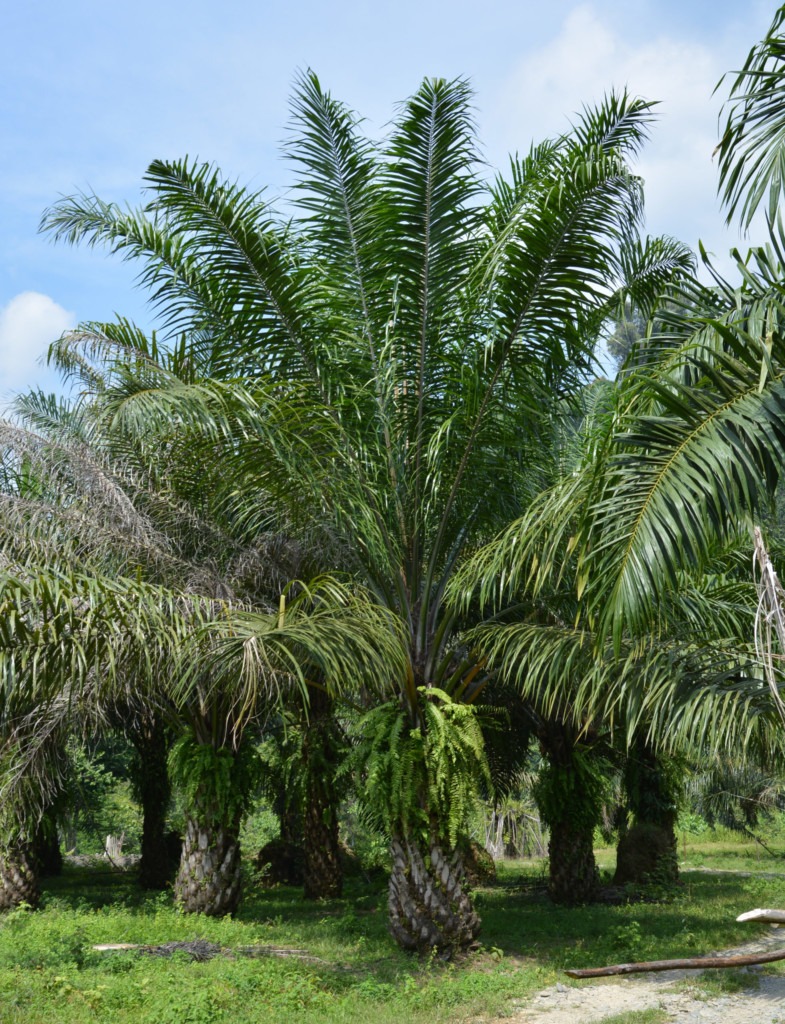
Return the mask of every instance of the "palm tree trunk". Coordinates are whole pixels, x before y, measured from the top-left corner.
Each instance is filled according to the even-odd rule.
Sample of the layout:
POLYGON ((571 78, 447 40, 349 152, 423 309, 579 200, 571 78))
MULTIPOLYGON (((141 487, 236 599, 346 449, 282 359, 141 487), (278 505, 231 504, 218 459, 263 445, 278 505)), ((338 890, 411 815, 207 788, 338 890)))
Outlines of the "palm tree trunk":
POLYGON ((166 821, 171 795, 171 789, 167 766, 168 743, 165 729, 157 717, 147 717, 130 736, 137 754, 136 765, 136 784, 143 817, 141 844, 141 858, 139 870, 139 882, 145 890, 164 890, 170 882, 173 866, 170 857, 170 847, 166 832, 166 821))
POLYGON ((304 895, 306 899, 336 899, 342 896, 343 873, 340 854, 336 808, 322 786, 315 786, 307 788, 304 821, 305 840, 304 851, 304 895))
POLYGON ((388 902, 391 933, 401 947, 408 950, 426 953, 435 949, 450 952, 468 948, 479 933, 481 923, 468 895, 463 889, 464 871, 462 858, 458 850, 445 851, 436 839, 432 840, 429 851, 424 852, 414 838, 400 835, 393 835, 391 846, 392 865, 388 902))
POLYGON ((222 916, 234 913, 239 903, 241 880, 241 865, 239 835, 239 820, 214 824, 215 815, 207 814, 187 819, 180 864, 175 883, 175 897, 182 910, 188 913, 203 913, 209 916, 222 916))
POLYGON ((338 804, 335 777, 338 758, 338 738, 331 697, 324 691, 314 687, 310 694, 310 719, 303 739, 303 755, 305 783, 303 825, 304 835, 304 894, 307 899, 332 899, 341 897, 343 878, 338 832, 338 804))
POLYGON ((566 905, 577 905, 590 902, 596 897, 599 884, 599 875, 595 860, 593 845, 594 827, 578 827, 567 817, 551 823, 549 849, 549 893, 554 902, 566 905))
MULTIPOLYGON (((593 776, 588 764, 590 748, 579 755, 575 728, 565 722, 551 720, 542 722, 538 729, 541 751, 548 763, 547 769, 543 772, 535 794, 541 814, 549 829, 549 893, 553 901, 565 905, 574 905, 590 902, 596 897, 599 886, 599 875, 593 852, 594 829, 599 822, 601 811, 593 776)), ((582 738, 585 746, 589 738, 585 734, 582 738)))
POLYGON ((643 737, 638 737, 632 744, 628 755, 625 773, 625 785, 628 809, 633 816, 633 826, 620 837, 617 849, 617 864, 614 885, 643 885, 653 883, 664 885, 676 885, 679 879, 676 827, 680 775, 672 763, 666 763, 643 737))
POLYGON ((240 829, 256 781, 257 757, 250 744, 236 748, 218 747, 197 741, 194 734, 186 733, 174 746, 169 757, 169 767, 174 782, 182 788, 186 801, 186 822, 180 862, 174 886, 176 900, 184 912, 220 916, 235 913, 240 899, 241 877, 240 829))
POLYGON ((38 871, 42 877, 55 877, 62 874, 63 864, 63 858, 60 846, 56 818, 50 811, 44 813, 36 829, 33 841, 33 850, 38 871))
POLYGON ((13 909, 23 903, 33 907, 37 906, 40 898, 40 887, 36 859, 32 843, 21 839, 15 839, 0 852, 0 911, 13 909))
POLYGON ((296 805, 286 799, 286 791, 282 790, 273 802, 273 809, 280 821, 280 837, 282 841, 297 847, 302 847, 304 840, 304 822, 299 800, 296 805))

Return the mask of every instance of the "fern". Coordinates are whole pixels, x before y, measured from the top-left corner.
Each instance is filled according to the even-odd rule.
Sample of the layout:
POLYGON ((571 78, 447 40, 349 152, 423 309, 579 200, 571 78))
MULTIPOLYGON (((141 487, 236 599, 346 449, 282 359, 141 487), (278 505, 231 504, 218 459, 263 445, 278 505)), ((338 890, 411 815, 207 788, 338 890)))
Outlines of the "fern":
POLYGON ((591 750, 574 749, 572 753, 570 766, 546 762, 542 767, 534 787, 534 795, 543 822, 549 826, 569 818, 576 828, 594 828, 600 820, 602 809, 609 795, 610 785, 610 775, 608 761, 591 750))
POLYGON ((227 822, 238 822, 246 811, 258 779, 262 764, 261 758, 255 748, 247 744, 234 751, 224 747, 218 748, 198 742, 192 733, 187 733, 174 744, 169 756, 169 769, 173 784, 183 792, 187 806, 199 809, 211 826, 218 826, 227 822))
POLYGON ((478 782, 491 784, 477 707, 455 702, 442 689, 419 687, 421 724, 413 726, 407 712, 399 702, 391 701, 371 710, 363 719, 357 755, 358 766, 365 778, 364 811, 367 819, 390 834, 399 833, 438 837, 454 847, 475 803, 478 782))

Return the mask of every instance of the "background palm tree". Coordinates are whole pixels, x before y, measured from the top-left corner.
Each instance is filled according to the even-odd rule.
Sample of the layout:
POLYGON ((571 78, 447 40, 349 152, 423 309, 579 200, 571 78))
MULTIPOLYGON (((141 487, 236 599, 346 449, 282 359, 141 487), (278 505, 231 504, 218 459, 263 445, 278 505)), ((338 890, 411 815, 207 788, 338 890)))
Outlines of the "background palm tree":
POLYGON ((176 711, 180 735, 168 763, 185 799, 186 834, 175 893, 184 910, 222 915, 235 909, 240 891, 239 831, 255 781, 256 756, 249 742, 248 728, 288 689, 306 690, 306 672, 319 672, 326 679, 380 680, 398 668, 396 643, 385 643, 377 608, 360 593, 326 580, 303 592, 274 617, 128 579, 64 576, 52 570, 31 575, 8 565, 0 576, 0 600, 8 618, 3 644, 1 669, 27 699, 37 694, 32 711, 25 716, 22 743, 12 734, 3 786, 6 807, 24 810, 25 824, 35 823, 59 781, 42 762, 49 737, 79 716, 98 715, 133 679, 133 687, 146 693, 152 707, 165 703, 176 711))
POLYGON ((745 282, 739 291, 718 277, 712 290, 687 279, 673 286, 654 317, 651 338, 631 357, 616 385, 606 387, 576 431, 577 455, 555 462, 556 480, 532 501, 526 513, 463 568, 452 589, 459 607, 469 607, 477 590, 481 604, 497 612, 498 621, 482 625, 470 635, 489 663, 529 699, 543 720, 541 747, 549 762, 542 806, 551 826, 551 890, 555 898, 568 903, 592 897, 596 884, 591 841, 602 805, 601 771, 592 771, 587 758, 610 723, 622 722, 639 766, 648 765, 628 791, 639 791, 633 819, 642 828, 663 831, 663 851, 674 850, 675 801, 663 790, 656 749, 667 749, 668 735, 682 705, 673 702, 681 679, 686 700, 692 699, 691 680, 702 679, 705 709, 717 710, 723 722, 748 699, 732 687, 740 680, 760 686, 748 625, 755 599, 745 571, 741 579, 727 548, 740 544, 744 515, 767 507, 783 453, 783 345, 778 285, 781 274, 775 253, 759 250, 742 267, 745 282), (708 699, 708 686, 715 681, 717 702, 708 699), (666 694, 657 678, 668 680, 666 694))
MULTIPOLYGON (((101 414, 101 367, 80 362, 81 383, 88 383, 98 395, 73 406, 40 394, 28 394, 17 401, 17 417, 29 426, 8 422, 0 425, 4 448, 5 497, 1 544, 15 559, 111 574, 135 572, 139 576, 210 599, 239 600, 259 610, 277 613, 280 595, 287 582, 326 562, 331 540, 322 537, 318 557, 313 540, 302 534, 298 544, 285 534, 286 524, 265 510, 261 493, 255 493, 255 514, 265 520, 246 522, 230 481, 215 472, 216 454, 205 448, 194 453, 184 430, 123 437, 101 414)), ((149 694, 133 695, 131 680, 113 710, 104 707, 106 720, 124 730, 139 753, 138 788, 143 799, 144 818, 140 875, 143 884, 159 888, 168 884, 171 868, 163 836, 170 789, 166 768, 167 746, 181 734, 184 708, 173 706, 165 688, 153 698, 149 694)), ((311 725, 300 752, 306 772, 304 815, 309 827, 305 838, 306 892, 315 899, 339 894, 341 881, 337 828, 337 792, 325 769, 335 770, 335 726, 328 683, 309 679, 305 702, 296 695, 294 714, 311 725)), ((87 343, 128 353, 138 336, 122 322, 100 336, 93 331, 87 343)), ((70 370, 75 352, 72 344, 55 351, 54 357, 62 369, 70 370)), ((161 354, 176 366, 179 353, 161 354)), ((231 700, 223 711, 231 715, 231 700)))
MULTIPOLYGON (((776 220, 778 209, 785 193, 785 103, 785 31, 785 6, 780 6, 774 16, 766 36, 751 49, 741 70, 734 74, 724 109, 725 119, 724 126, 716 152, 719 158, 719 189, 729 224, 738 213, 742 229, 748 230, 762 202, 767 199, 767 218, 771 224, 776 220)), ((716 88, 721 89, 728 76, 724 76, 716 88)))
MULTIPOLYGON (((303 563, 302 555, 281 536, 243 536, 232 530, 231 508, 222 505, 218 482, 191 466, 183 467, 181 449, 160 436, 153 446, 114 436, 97 417, 92 402, 73 405, 32 393, 17 402, 17 422, 0 422, 3 445, 3 516, 0 525, 0 547, 15 563, 111 576, 130 574, 207 598, 238 599, 273 611, 284 579, 290 578, 303 563)), ((122 728, 137 751, 137 784, 143 807, 142 854, 139 877, 145 887, 162 888, 169 884, 171 867, 164 837, 170 790, 166 755, 183 722, 164 687, 152 694, 130 679, 117 698, 102 705, 102 727, 122 728)))

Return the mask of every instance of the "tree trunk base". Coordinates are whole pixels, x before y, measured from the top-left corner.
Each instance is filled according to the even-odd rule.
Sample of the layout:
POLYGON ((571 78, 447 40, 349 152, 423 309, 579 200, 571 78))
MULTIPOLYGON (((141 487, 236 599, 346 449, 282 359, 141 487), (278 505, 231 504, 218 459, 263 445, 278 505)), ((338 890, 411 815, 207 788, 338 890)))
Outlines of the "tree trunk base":
POLYGON ((40 897, 40 889, 35 854, 31 844, 19 840, 0 852, 0 911, 10 910, 25 904, 31 907, 37 907, 40 897))
POLYGON ((416 842, 395 836, 391 844, 392 866, 389 887, 390 930, 397 943, 404 949, 424 953, 436 950, 449 953, 468 948, 479 933, 481 922, 462 886, 464 875, 462 858, 458 850, 446 854, 437 843, 431 843, 429 866, 416 842))
POLYGON ((305 774, 303 826, 304 836, 304 895, 306 899, 336 899, 342 896, 343 876, 338 829, 338 797, 336 787, 336 772, 339 756, 340 738, 331 697, 320 688, 313 688, 310 694, 310 720, 304 732, 303 763, 305 774))
POLYGON ((210 828, 189 820, 186 826, 180 865, 175 883, 175 899, 185 913, 202 913, 209 916, 223 916, 234 913, 239 903, 241 882, 240 859, 240 845, 235 831, 224 828, 210 828))
POLYGON ((160 720, 152 715, 147 715, 131 735, 136 751, 136 778, 143 814, 143 825, 141 841, 141 857, 139 869, 139 882, 142 888, 148 890, 162 890, 168 888, 180 857, 179 849, 176 860, 172 858, 172 843, 167 833, 166 818, 171 796, 171 790, 167 767, 168 735, 160 720))
POLYGON ((568 820, 551 824, 549 848, 549 895, 554 902, 568 906, 584 904, 595 900, 599 891, 599 875, 593 852, 593 829, 576 828, 568 820))
POLYGON ((337 818, 332 814, 333 808, 329 807, 323 808, 317 801, 309 801, 304 817, 305 842, 304 847, 304 898, 309 899, 336 899, 342 896, 343 870, 340 858, 337 818))
POLYGON ((677 845, 674 830, 648 823, 640 823, 632 827, 620 838, 617 849, 617 865, 613 883, 618 886, 651 884, 668 886, 677 884, 679 880, 677 845))

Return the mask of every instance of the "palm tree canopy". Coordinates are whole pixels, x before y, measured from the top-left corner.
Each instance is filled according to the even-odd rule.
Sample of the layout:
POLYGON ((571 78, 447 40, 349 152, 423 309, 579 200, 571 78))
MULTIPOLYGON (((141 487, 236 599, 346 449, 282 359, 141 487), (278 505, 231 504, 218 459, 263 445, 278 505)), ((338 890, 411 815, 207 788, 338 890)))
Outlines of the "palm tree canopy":
MULTIPOLYGON (((560 586, 563 575, 569 573, 579 620, 602 639, 610 633, 618 646, 626 635, 639 636, 656 623, 659 606, 677 588, 685 572, 700 571, 717 544, 733 539, 745 517, 767 506, 785 451, 785 338, 780 290, 782 241, 775 236, 770 247, 753 250, 745 260, 737 255, 743 283, 738 289, 719 277, 713 290, 695 283, 682 285, 681 303, 662 310, 646 347, 607 395, 607 408, 592 420, 581 463, 537 498, 523 518, 510 526, 476 564, 484 600, 526 583, 536 595, 540 589, 560 586)), ((470 597, 473 578, 471 571, 465 575, 470 597)))
POLYGON ((358 117, 327 94, 310 72, 297 83, 287 153, 298 169, 291 219, 284 219, 264 196, 227 181, 213 167, 188 161, 152 163, 146 178, 150 199, 144 210, 121 210, 90 195, 62 200, 45 215, 44 227, 58 238, 102 245, 141 264, 140 280, 151 292, 169 348, 112 325, 94 325, 57 347, 59 361, 97 393, 116 430, 138 433, 181 430, 222 451, 223 466, 245 497, 246 522, 259 522, 258 494, 270 495, 302 529, 317 519, 328 522, 346 569, 359 572, 381 601, 403 620, 410 639, 412 680, 445 686, 457 667, 447 647, 453 623, 443 610, 443 590, 468 538, 490 536, 521 504, 519 485, 536 453, 543 410, 573 392, 590 367, 598 327, 629 293, 641 307, 692 264, 691 253, 671 240, 640 240, 642 185, 629 168, 653 120, 651 102, 612 94, 595 110, 584 112, 569 133, 512 160, 509 175, 487 183, 481 178, 469 87, 465 81, 426 80, 400 110, 385 141, 377 147, 361 136, 358 117))

